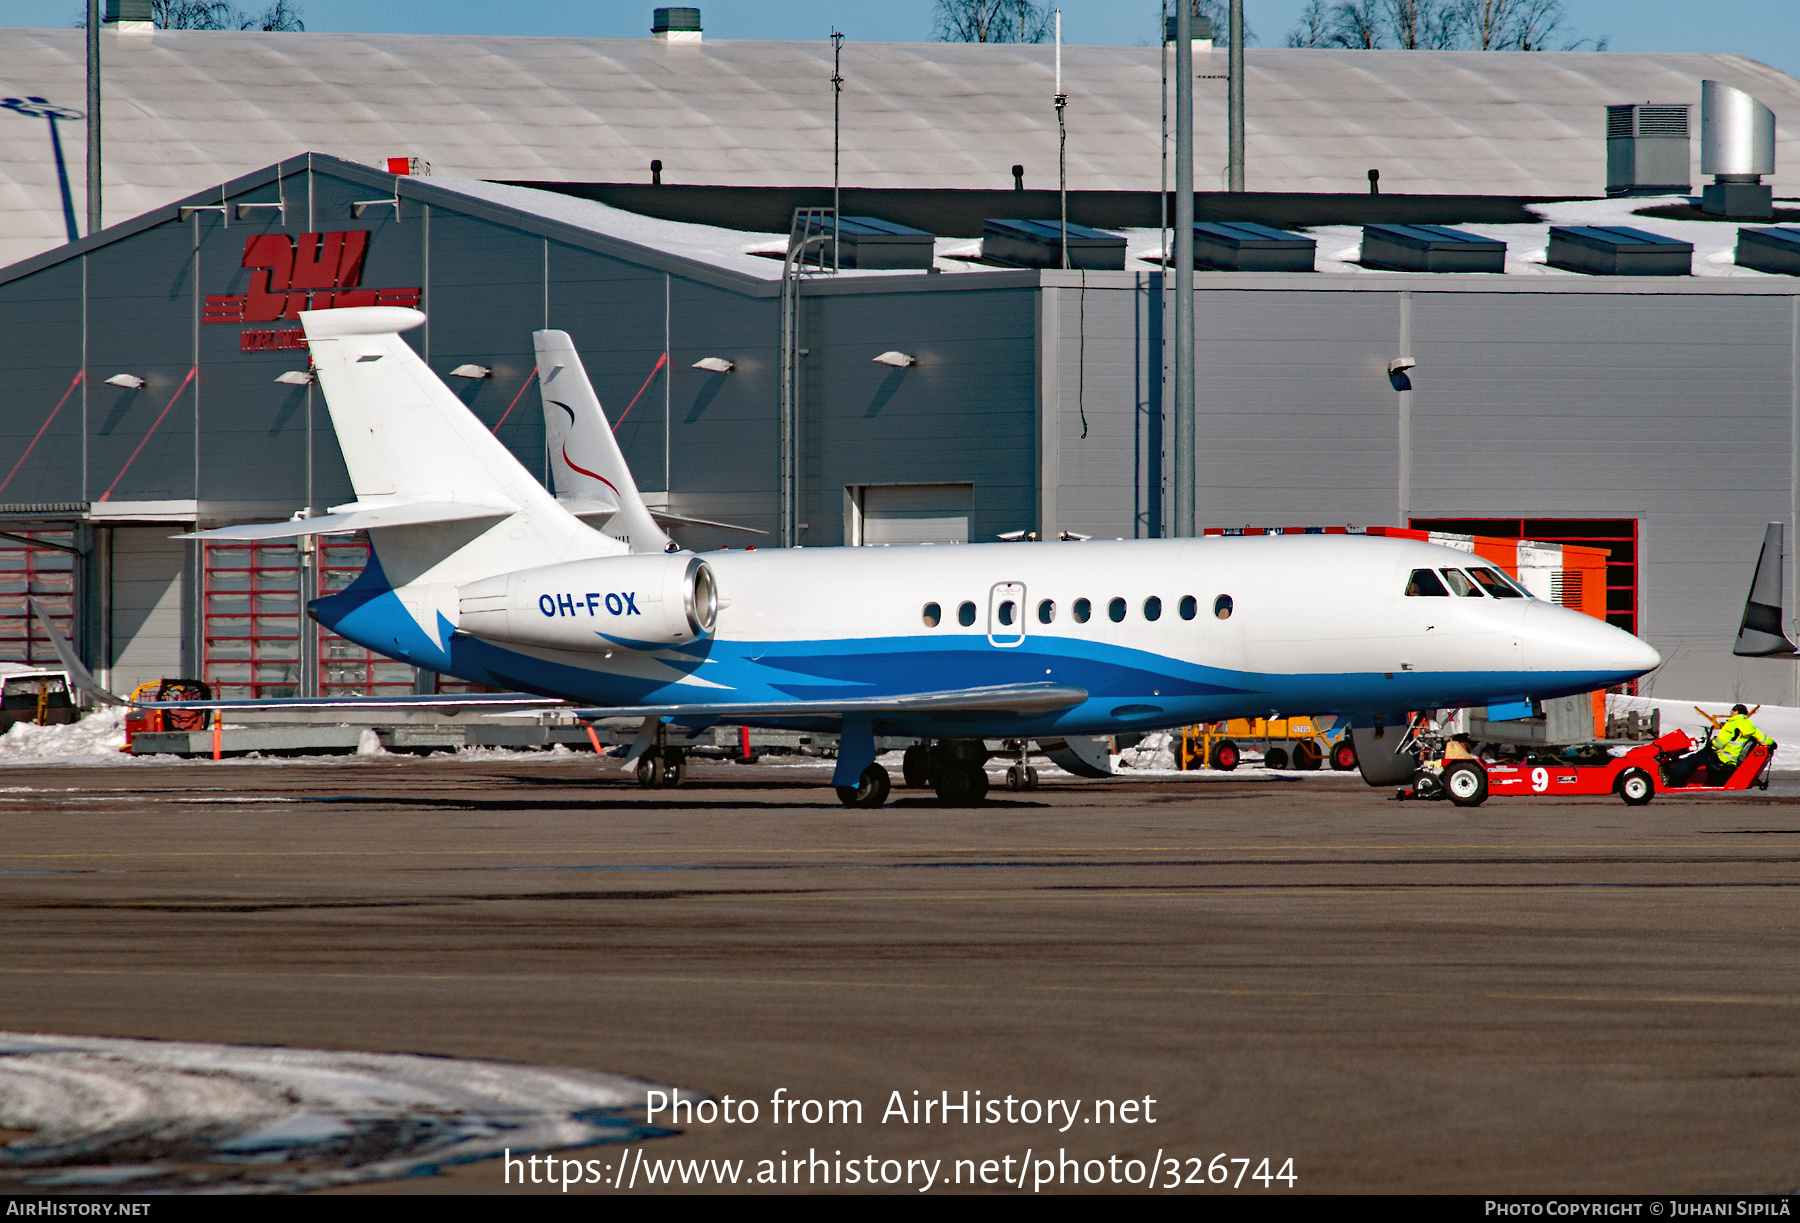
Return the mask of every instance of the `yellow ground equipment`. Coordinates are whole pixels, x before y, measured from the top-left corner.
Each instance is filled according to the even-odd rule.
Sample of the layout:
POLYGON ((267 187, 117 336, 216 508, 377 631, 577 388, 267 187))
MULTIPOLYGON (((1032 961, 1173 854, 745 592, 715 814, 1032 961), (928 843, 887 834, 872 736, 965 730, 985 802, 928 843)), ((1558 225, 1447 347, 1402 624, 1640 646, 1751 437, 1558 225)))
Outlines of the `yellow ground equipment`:
POLYGON ((1282 718, 1244 718, 1185 727, 1180 734, 1178 760, 1181 769, 1209 768, 1224 771, 1235 769, 1244 759, 1246 750, 1261 752, 1263 766, 1276 769, 1317 770, 1328 759, 1334 769, 1355 768, 1355 755, 1346 730, 1334 737, 1318 720, 1307 715, 1282 718))

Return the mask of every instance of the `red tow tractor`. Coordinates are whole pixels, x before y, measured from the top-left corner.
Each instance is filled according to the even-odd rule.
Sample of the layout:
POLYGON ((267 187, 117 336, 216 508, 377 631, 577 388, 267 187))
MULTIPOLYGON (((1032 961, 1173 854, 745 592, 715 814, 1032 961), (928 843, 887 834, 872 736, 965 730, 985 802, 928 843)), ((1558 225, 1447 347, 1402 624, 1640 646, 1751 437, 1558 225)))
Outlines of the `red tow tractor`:
POLYGON ((1472 759, 1436 760, 1427 765, 1403 798, 1447 798, 1455 805, 1473 808, 1491 796, 1586 796, 1616 794, 1628 805, 1646 805, 1657 793, 1697 793, 1767 789, 1769 768, 1776 745, 1754 744, 1721 785, 1709 784, 1705 769, 1694 774, 1701 780, 1673 788, 1664 783, 1660 764, 1693 748, 1696 743, 1679 728, 1614 756, 1604 744, 1591 744, 1560 755, 1545 751, 1530 753, 1523 762, 1490 764, 1472 759))

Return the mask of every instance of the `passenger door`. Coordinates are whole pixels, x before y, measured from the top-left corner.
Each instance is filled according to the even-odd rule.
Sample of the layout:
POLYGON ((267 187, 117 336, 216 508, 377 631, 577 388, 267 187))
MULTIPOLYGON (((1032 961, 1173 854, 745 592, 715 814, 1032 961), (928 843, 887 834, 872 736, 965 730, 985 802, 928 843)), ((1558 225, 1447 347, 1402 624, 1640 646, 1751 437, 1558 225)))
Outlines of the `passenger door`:
POLYGON ((1026 633, 1026 592, 1023 583, 1001 582, 991 587, 988 614, 988 639, 993 646, 1004 648, 1015 647, 1023 643, 1026 633))

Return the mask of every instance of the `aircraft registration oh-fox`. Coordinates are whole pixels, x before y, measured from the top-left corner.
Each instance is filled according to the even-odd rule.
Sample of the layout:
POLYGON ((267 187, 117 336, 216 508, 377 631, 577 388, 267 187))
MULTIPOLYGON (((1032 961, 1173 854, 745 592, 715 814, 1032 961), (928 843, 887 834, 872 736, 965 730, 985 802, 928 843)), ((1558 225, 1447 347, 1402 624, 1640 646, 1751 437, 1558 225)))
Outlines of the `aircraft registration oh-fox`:
MULTIPOLYGON (((720 551, 701 557, 671 546, 646 511, 608 429, 588 430, 585 469, 616 494, 612 527, 630 542, 589 527, 538 483, 427 367, 401 336, 425 317, 398 307, 357 307, 300 315, 357 499, 321 518, 202 531, 197 538, 242 539, 369 531, 371 559, 350 588, 312 602, 309 613, 336 634, 396 659, 468 681, 580 703, 582 716, 642 719, 626 767, 654 748, 658 726, 731 724, 833 731, 841 736, 834 783, 847 806, 880 806, 890 782, 876 761, 875 736, 916 737, 932 745, 917 761, 944 802, 977 802, 986 791, 984 738, 1033 739, 1079 768, 1102 736, 1242 716, 1293 712, 1350 714, 1365 779, 1381 785, 1411 777, 1412 759, 1394 754, 1410 709, 1479 705, 1589 691, 1635 678, 1660 664, 1656 651, 1635 637, 1579 613, 1538 601, 1466 553, 1408 540, 1350 535, 720 551)), ((537 334, 546 397, 569 406, 572 427, 601 411, 566 335, 537 334)))

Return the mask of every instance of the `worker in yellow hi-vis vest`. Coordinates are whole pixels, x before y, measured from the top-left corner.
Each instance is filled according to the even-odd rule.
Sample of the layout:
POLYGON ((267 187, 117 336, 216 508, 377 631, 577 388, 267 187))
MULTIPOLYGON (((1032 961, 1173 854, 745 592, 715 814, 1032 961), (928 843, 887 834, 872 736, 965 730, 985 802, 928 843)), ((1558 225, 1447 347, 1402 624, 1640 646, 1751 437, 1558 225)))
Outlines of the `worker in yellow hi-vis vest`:
POLYGON ((1746 705, 1733 705, 1731 716, 1713 732, 1708 743, 1666 765, 1664 769, 1665 784, 1671 787, 1687 785, 1694 772, 1703 766, 1708 769, 1708 785, 1722 785, 1729 778, 1753 743, 1772 745, 1774 741, 1760 730, 1751 720, 1746 705))

